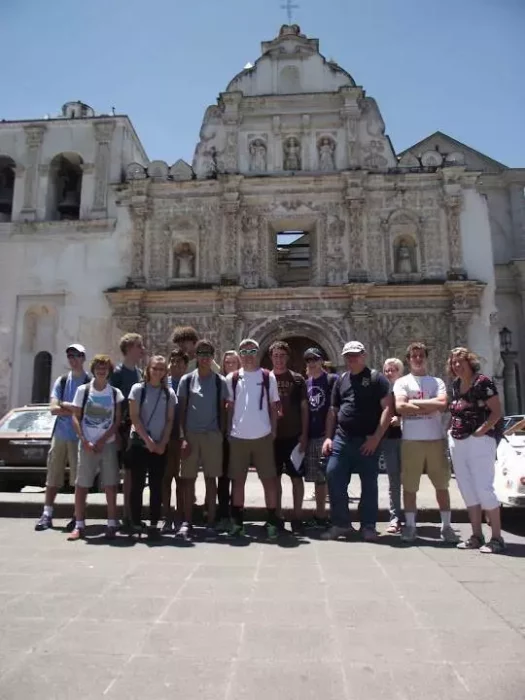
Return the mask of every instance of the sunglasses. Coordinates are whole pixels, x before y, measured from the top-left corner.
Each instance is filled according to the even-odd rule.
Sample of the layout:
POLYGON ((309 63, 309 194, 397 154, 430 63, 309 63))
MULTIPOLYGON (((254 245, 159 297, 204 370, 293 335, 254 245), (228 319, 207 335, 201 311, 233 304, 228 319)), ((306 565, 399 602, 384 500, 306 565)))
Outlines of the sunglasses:
POLYGON ((255 347, 250 349, 241 349, 238 353, 242 356, 252 356, 257 355, 258 351, 255 347))
POLYGON ((196 353, 197 357, 201 357, 206 358, 213 357, 213 353, 209 351, 200 351, 196 353))
POLYGON ((67 359, 78 359, 82 357, 83 357, 83 355, 79 353, 69 353, 66 355, 67 359))
POLYGON ((321 361, 321 358, 313 357, 310 357, 306 358, 306 363, 312 363, 316 362, 321 361))

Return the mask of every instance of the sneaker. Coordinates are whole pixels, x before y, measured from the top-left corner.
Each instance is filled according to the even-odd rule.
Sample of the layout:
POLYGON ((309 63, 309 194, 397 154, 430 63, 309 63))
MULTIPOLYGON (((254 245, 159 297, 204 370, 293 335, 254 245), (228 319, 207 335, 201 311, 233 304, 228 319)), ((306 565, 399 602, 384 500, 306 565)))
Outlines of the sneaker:
POLYGON ((442 541, 448 544, 453 544, 457 545, 460 539, 454 530, 451 525, 446 525, 441 527, 440 537, 442 541))
POLYGON ((496 538, 492 537, 488 543, 480 547, 479 551, 483 553, 500 554, 505 552, 506 546, 503 538, 496 538))
POLYGON ((243 524, 239 524, 232 521, 230 525, 229 531, 228 534, 232 537, 244 537, 246 533, 245 532, 244 526, 243 524))
POLYGON ((225 517, 219 520, 216 526, 216 530, 220 532, 228 532, 230 528, 231 524, 231 522, 229 518, 225 517))
POLYGON ((276 520, 276 524, 275 524, 279 532, 285 532, 286 530, 285 525, 285 521, 283 518, 277 517, 276 520))
POLYGON ((176 537, 186 540, 190 539, 191 535, 192 529, 191 525, 187 522, 183 522, 176 533, 176 537))
POLYGON ((118 527, 108 525, 106 528, 105 535, 105 539, 109 540, 113 540, 117 537, 118 527))
POLYGON ((401 531, 401 526, 398 520, 394 519, 390 521, 389 525, 386 529, 386 533, 391 534, 399 534, 401 531))
POLYGON ((333 526, 321 535, 321 539, 326 540, 336 540, 341 537, 347 537, 355 532, 354 528, 352 526, 346 527, 342 527, 333 525, 333 526))
POLYGON ((277 539, 279 535, 279 531, 278 527, 274 524, 270 523, 266 523, 266 533, 269 540, 275 540, 277 539))
POLYGON ((172 532, 174 525, 173 521, 169 518, 166 518, 163 523, 161 530, 162 534, 168 534, 172 532))
POLYGON ((67 539, 69 541, 77 541, 84 538, 84 528, 81 528, 75 527, 71 533, 69 535, 67 539))
POLYGON ((457 544, 457 548, 462 550, 466 550, 479 549, 485 544, 485 540, 483 536, 472 535, 466 540, 462 541, 457 544))
POLYGON ((76 520, 74 516, 67 524, 65 528, 66 532, 71 532, 75 529, 76 525, 76 520))
POLYGON ((292 533, 295 535, 300 535, 302 532, 303 528, 303 524, 301 520, 297 520, 295 519, 290 521, 291 529, 292 533))
POLYGON ((378 534, 375 527, 371 526, 366 526, 361 529, 361 533, 362 537, 365 542, 375 542, 378 538, 378 534))
POLYGON ((319 516, 315 516, 306 522, 306 527, 314 529, 326 529, 330 524, 328 517, 322 518, 317 517, 319 516))
POLYGON ((34 527, 35 531, 42 531, 53 528, 52 517, 44 513, 37 522, 34 527))
POLYGON ((410 526, 406 525, 402 530, 401 535, 401 541, 408 542, 412 543, 416 541, 417 535, 417 530, 416 526, 410 526))

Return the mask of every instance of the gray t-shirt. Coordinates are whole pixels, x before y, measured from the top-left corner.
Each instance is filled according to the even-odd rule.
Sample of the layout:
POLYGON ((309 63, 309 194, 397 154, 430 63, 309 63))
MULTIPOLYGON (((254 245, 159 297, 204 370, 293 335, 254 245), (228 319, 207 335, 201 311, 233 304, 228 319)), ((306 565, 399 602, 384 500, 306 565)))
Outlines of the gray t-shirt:
MULTIPOLYGON (((140 417, 144 427, 152 439, 157 443, 162 438, 167 419, 166 392, 169 394, 169 405, 175 407, 177 400, 175 392, 171 389, 167 389, 163 387, 156 387, 146 384, 144 400, 140 409, 140 417)), ((141 393, 144 387, 144 383, 137 383, 132 386, 129 395, 129 401, 136 401, 140 407, 141 399, 141 393)), ((131 434, 136 432, 132 426, 131 434)))
POLYGON ((228 393, 226 381, 224 377, 213 372, 204 377, 199 376, 198 369, 182 377, 178 389, 178 399, 187 398, 186 421, 186 429, 190 432, 203 432, 216 431, 220 429, 220 422, 217 413, 217 390, 220 385, 220 396, 221 402, 227 400, 228 393))

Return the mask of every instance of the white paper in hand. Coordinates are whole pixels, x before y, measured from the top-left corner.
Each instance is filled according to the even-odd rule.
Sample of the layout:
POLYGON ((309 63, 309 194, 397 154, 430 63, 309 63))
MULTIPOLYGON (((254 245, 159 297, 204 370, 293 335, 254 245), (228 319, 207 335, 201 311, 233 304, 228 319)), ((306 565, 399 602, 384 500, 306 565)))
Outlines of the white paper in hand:
POLYGON ((301 451, 299 442, 290 454, 290 459, 295 470, 299 473, 303 462, 304 461, 305 453, 301 451))

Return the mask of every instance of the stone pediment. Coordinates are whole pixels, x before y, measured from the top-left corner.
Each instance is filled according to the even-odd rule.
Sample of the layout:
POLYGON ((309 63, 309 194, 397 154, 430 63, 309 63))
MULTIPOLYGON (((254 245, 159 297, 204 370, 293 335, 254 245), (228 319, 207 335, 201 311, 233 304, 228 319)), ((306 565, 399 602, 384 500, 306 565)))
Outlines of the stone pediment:
POLYGON ((171 177, 174 181, 188 181, 193 179, 193 171, 190 165, 182 159, 178 159, 170 168, 169 173, 171 177))
POLYGON ((252 66, 246 68, 234 77, 227 87, 226 92, 240 92, 246 96, 327 92, 336 92, 343 87, 355 87, 355 82, 351 76, 333 60, 328 61, 319 51, 319 40, 308 38, 300 32, 298 25, 283 25, 278 36, 271 41, 262 42, 261 46, 262 54, 252 66))
POLYGON ((400 158, 400 164, 406 164, 410 157, 420 160, 429 160, 431 151, 437 154, 437 160, 442 159, 443 166, 454 165, 465 165, 468 170, 496 173, 506 170, 507 166, 489 157, 441 132, 438 131, 398 154, 400 158))

